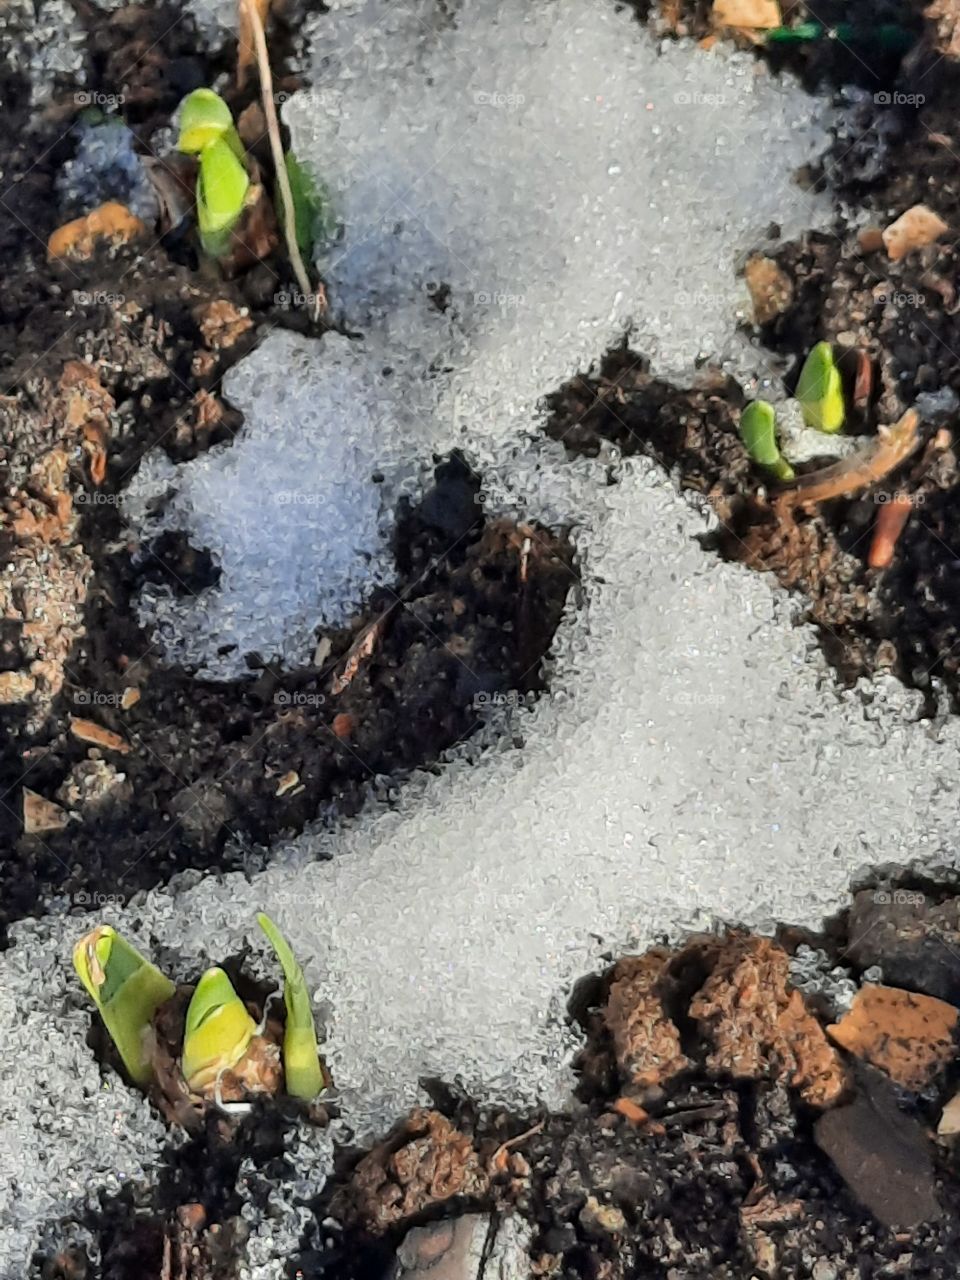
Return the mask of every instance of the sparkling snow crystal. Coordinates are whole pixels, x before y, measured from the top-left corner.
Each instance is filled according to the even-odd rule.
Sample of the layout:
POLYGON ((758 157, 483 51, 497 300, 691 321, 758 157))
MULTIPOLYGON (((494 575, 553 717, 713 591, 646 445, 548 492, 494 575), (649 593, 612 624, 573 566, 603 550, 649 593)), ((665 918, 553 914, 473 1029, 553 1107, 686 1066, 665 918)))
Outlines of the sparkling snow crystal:
POLYGON ((126 509, 147 536, 162 529, 188 526, 194 546, 214 548, 221 573, 218 585, 195 596, 174 596, 163 586, 147 590, 140 603, 146 617, 155 619, 170 658, 199 662, 210 675, 229 675, 250 651, 294 661, 305 657, 317 623, 340 624, 360 601, 364 587, 388 568, 386 512, 376 479, 382 440, 400 432, 403 420, 382 372, 363 355, 362 345, 333 333, 316 342, 279 330, 225 378, 226 395, 245 411, 245 424, 236 441, 221 445, 174 469, 158 454, 143 469, 128 494, 126 509), (145 518, 146 501, 172 488, 176 491, 157 519, 145 518), (218 648, 236 645, 233 656, 217 656, 218 648))

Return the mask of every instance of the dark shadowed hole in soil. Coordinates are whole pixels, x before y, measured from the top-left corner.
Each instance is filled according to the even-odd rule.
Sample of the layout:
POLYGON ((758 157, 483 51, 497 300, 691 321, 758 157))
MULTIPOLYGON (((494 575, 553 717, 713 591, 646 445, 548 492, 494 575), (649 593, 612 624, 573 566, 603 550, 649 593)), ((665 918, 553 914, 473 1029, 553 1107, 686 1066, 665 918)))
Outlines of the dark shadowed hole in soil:
MULTIPOLYGON (((907 1232, 881 1224, 857 1197, 877 1195, 884 1179, 904 1177, 903 1168, 887 1168, 880 1124, 869 1127, 857 1139, 877 1146, 852 1187, 820 1146, 814 1124, 822 1113, 788 1083, 775 1055, 755 1078, 736 1079, 711 1065, 706 1030, 688 1011, 728 941, 770 946, 736 931, 693 938, 676 952, 656 989, 664 1013, 679 1029, 689 1065, 663 1083, 638 1087, 619 1059, 606 1011, 617 968, 584 978, 572 992, 568 1011, 586 1039, 576 1063, 576 1099, 568 1113, 515 1114, 479 1106, 457 1087, 424 1079, 429 1109, 414 1111, 371 1149, 339 1149, 332 1177, 311 1206, 314 1220, 287 1272, 304 1280, 387 1280, 408 1231, 474 1213, 519 1216, 530 1228, 529 1249, 536 1273, 588 1280, 629 1280, 637 1276, 732 1280, 759 1273, 820 1280, 823 1275, 870 1277, 906 1275, 948 1280, 960 1261, 960 1187, 953 1145, 928 1139, 959 1080, 955 1063, 918 1091, 892 1086, 882 1072, 841 1054, 849 1079, 837 1113, 861 1099, 903 1121, 919 1181, 932 1198, 930 1218, 907 1232), (642 1100, 646 1122, 621 1107, 628 1098, 642 1100)), ((165 1280, 164 1257, 184 1258, 182 1280, 227 1280, 243 1262, 248 1224, 238 1216, 240 1163, 247 1159, 246 1195, 264 1210, 259 1191, 295 1176, 284 1146, 297 1113, 269 1105, 228 1131, 210 1115, 203 1133, 165 1154, 155 1186, 129 1187, 78 1222, 50 1223, 31 1275, 44 1280, 165 1280), (78 1224, 92 1233, 102 1263, 95 1266, 79 1243, 78 1224)), ((819 932, 782 926, 776 940, 784 951, 819 955, 806 1005, 821 1026, 833 1021, 836 975, 860 985, 882 964, 886 982, 954 1004, 960 999, 960 905, 955 884, 891 868, 853 887, 850 905, 819 932)), ((746 1057, 765 1015, 746 1012, 741 1027, 746 1057)), ((762 1009, 764 1001, 745 996, 744 1010, 762 1009)))

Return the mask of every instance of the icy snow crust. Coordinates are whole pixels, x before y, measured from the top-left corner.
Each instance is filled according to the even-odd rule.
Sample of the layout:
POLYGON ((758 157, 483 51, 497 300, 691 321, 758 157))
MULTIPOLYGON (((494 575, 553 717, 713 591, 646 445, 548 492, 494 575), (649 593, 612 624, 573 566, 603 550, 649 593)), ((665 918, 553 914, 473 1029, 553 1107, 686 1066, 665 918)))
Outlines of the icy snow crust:
MULTIPOLYGON (((338 224, 319 261, 336 315, 362 342, 326 337, 319 343, 276 333, 224 383, 248 420, 237 441, 179 468, 182 488, 162 524, 189 529, 195 546, 209 546, 223 563, 222 585, 195 602, 154 593, 140 601, 145 620, 157 619, 167 654, 215 677, 244 676, 246 652, 306 662, 318 623, 342 624, 386 566, 384 514, 438 452, 460 443, 489 470, 503 464, 503 446, 534 427, 539 398, 591 363, 625 332, 663 373, 686 377, 699 355, 759 368, 759 358, 733 335, 744 287, 735 274, 735 258, 777 221, 786 236, 822 220, 827 207, 802 191, 792 176, 823 142, 813 99, 772 77, 750 54, 707 54, 690 45, 656 45, 625 8, 577 0, 531 5, 528 0, 486 1, 450 14, 432 1, 378 3, 341 6, 316 22, 313 87, 283 105, 295 151, 327 188, 327 221, 338 224)), ((156 493, 172 478, 161 466, 156 493)))
MULTIPOLYGON (((953 862, 958 721, 910 722, 917 701, 892 680, 840 694, 808 628, 791 625, 791 603, 764 578, 705 555, 694 539, 712 518, 678 497, 670 481, 644 459, 623 463, 608 486, 606 460, 567 462, 559 448, 531 437, 536 397, 597 356, 630 314, 669 369, 733 342, 733 257, 771 220, 806 216, 788 172, 805 154, 812 105, 795 86, 768 82, 749 58, 670 47, 663 53, 614 7, 563 0, 548 6, 474 5, 441 22, 425 7, 342 8, 317 28, 315 97, 291 105, 296 147, 334 186, 347 222, 339 256, 328 257, 339 303, 365 333, 362 345, 275 336, 235 374, 234 392, 250 414, 250 438, 210 462, 227 480, 191 472, 187 484, 266 499, 298 473, 303 488, 324 480, 304 441, 338 450, 344 486, 364 485, 370 440, 338 441, 331 423, 372 422, 385 378, 406 434, 379 430, 384 465, 403 477, 433 444, 466 443, 506 503, 574 523, 584 565, 584 601, 559 630, 550 695, 516 715, 526 746, 464 750, 443 772, 402 787, 394 810, 373 806, 340 833, 312 832, 276 851, 266 872, 186 881, 119 909, 95 903, 93 914, 21 923, 1 961, 0 1276, 19 1280, 44 1223, 110 1185, 151 1171, 164 1135, 139 1098, 96 1068, 84 1043, 87 1003, 69 968, 72 941, 101 918, 116 924, 180 978, 249 940, 262 952, 253 913, 266 908, 301 956, 326 1024, 325 1051, 343 1097, 344 1123, 364 1139, 420 1096, 419 1077, 459 1078, 482 1098, 563 1103, 575 1038, 562 1016, 572 982, 615 950, 722 920, 816 924, 841 903, 852 872, 883 860, 953 862), (725 111, 688 111, 675 93, 729 93, 725 111), (471 89, 524 96, 523 109, 477 103, 471 89), (506 304, 487 307, 474 292, 522 295, 524 323, 506 304), (443 314, 427 301, 427 285, 452 281, 451 307, 443 314), (371 203, 378 169, 406 207, 371 203), (328 406, 333 367, 348 384, 328 406), (699 290, 716 304, 680 301, 699 290), (281 379, 289 399, 271 406, 281 379)), ((295 1246, 303 1213, 279 1187, 274 1216, 258 1217, 254 1277, 278 1277, 295 1246)), ((329 1158, 327 1135, 302 1136, 292 1163, 315 1189, 329 1158)), ((250 555, 267 554, 225 507, 223 547, 240 537, 250 555)), ((253 629, 266 614, 260 593, 250 593, 256 615, 233 624, 253 629)), ((378 537, 373 504, 360 501, 360 523, 378 537)))
POLYGON ((318 621, 341 624, 356 607, 363 587, 385 576, 393 566, 388 553, 387 497, 374 479, 381 454, 381 440, 402 435, 405 416, 381 372, 369 365, 360 344, 330 333, 319 343, 279 330, 224 379, 225 393, 246 412, 245 425, 234 442, 219 446, 176 468, 158 450, 139 471, 126 495, 125 510, 144 536, 189 525, 194 546, 217 548, 221 575, 217 587, 198 596, 176 597, 162 586, 146 590, 138 603, 143 617, 151 619, 170 659, 197 664, 205 674, 227 678, 243 673, 243 655, 254 651, 295 664, 309 658, 318 621), (156 519, 145 518, 147 502, 172 488, 176 494, 156 519), (237 645, 231 656, 218 655, 218 648, 237 645))

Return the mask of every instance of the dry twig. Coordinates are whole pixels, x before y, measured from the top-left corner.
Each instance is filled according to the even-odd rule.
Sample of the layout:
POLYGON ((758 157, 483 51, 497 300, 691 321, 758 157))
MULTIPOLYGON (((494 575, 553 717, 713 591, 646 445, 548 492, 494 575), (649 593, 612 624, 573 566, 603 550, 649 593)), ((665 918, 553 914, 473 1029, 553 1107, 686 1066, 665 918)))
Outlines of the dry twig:
POLYGON ((880 426, 877 440, 867 448, 834 465, 801 477, 794 486, 777 499, 777 504, 783 508, 817 503, 841 496, 848 496, 881 481, 913 452, 919 442, 917 433, 919 418, 915 410, 909 409, 893 427, 880 426))
POLYGON ((909 518, 913 504, 911 498, 905 495, 895 495, 892 500, 879 508, 868 558, 869 567, 875 569, 887 568, 893 560, 896 544, 909 518))
POLYGON ((253 35, 261 86, 261 95, 276 176, 283 200, 283 231, 289 259, 301 291, 306 299, 313 298, 312 316, 315 320, 319 315, 324 296, 320 287, 314 292, 297 243, 295 210, 292 190, 285 162, 278 118, 274 99, 272 75, 263 23, 256 0, 240 0, 240 9, 253 35))

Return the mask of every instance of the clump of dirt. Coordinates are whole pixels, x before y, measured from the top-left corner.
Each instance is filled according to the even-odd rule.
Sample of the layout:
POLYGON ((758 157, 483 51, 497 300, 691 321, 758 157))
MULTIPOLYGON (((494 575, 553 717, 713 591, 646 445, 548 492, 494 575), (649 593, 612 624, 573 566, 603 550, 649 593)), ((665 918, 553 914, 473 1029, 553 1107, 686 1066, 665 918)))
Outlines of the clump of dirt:
POLYGON ((454 1198, 475 1203, 483 1201, 489 1188, 489 1175, 470 1137, 459 1130, 438 1111, 418 1110, 409 1116, 395 1132, 361 1159, 354 1170, 342 1202, 333 1201, 331 1211, 351 1226, 359 1226, 374 1235, 380 1235, 397 1224, 416 1218, 454 1198))

